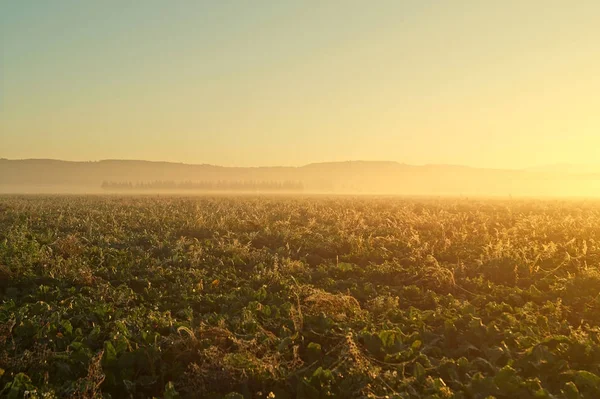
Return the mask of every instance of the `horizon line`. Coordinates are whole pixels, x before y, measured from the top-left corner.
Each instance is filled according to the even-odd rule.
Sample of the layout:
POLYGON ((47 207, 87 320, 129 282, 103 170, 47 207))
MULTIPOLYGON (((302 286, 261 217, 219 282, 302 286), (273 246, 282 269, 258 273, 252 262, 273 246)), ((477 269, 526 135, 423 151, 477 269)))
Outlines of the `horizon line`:
POLYGON ((173 164, 191 166, 210 166, 224 168, 301 168, 314 165, 333 164, 362 163, 396 164, 400 166, 415 167, 457 167, 474 169, 497 170, 525 171, 538 168, 543 168, 560 166, 595 167, 600 167, 600 165, 559 163, 541 165, 519 168, 503 167, 475 166, 463 164, 441 163, 434 163, 412 164, 404 162, 389 160, 366 160, 362 159, 338 161, 328 161, 312 162, 300 165, 265 165, 251 166, 229 165, 223 165, 207 163, 193 163, 181 161, 151 160, 146 159, 118 158, 110 158, 91 160, 81 160, 50 158, 12 158, 0 157, 0 161, 46 161, 57 162, 80 163, 120 162, 141 162, 152 163, 173 164))

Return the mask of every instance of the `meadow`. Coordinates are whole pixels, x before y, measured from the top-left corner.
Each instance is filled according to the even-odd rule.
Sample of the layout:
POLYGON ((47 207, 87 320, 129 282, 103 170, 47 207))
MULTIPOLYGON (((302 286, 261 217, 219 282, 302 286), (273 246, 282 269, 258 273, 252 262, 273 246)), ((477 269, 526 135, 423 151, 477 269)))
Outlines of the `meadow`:
POLYGON ((0 396, 11 398, 291 398, 473 398, 600 398, 600 202, 579 200, 415 199, 360 197, 222 196, 174 197, 140 196, 0 196, 0 396))

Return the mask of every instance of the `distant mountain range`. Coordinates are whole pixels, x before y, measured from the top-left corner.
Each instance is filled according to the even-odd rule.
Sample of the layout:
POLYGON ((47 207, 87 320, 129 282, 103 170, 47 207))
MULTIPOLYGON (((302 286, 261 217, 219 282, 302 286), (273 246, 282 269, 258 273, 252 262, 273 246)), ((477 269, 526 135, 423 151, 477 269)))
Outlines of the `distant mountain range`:
POLYGON ((600 167, 576 167, 572 165, 559 165, 520 170, 478 168, 450 165, 428 165, 418 166, 392 162, 357 161, 316 163, 298 167, 226 167, 204 164, 194 164, 125 160, 106 160, 90 162, 77 162, 43 159, 9 160, 0 158, 0 193, 102 193, 116 186, 149 186, 151 191, 165 191, 151 188, 166 186, 154 182, 169 182, 178 187, 191 187, 190 191, 195 187, 204 187, 212 181, 219 187, 249 187, 255 181, 257 187, 271 187, 270 182, 277 183, 292 182, 306 193, 348 193, 414 195, 515 196, 600 196, 600 167))

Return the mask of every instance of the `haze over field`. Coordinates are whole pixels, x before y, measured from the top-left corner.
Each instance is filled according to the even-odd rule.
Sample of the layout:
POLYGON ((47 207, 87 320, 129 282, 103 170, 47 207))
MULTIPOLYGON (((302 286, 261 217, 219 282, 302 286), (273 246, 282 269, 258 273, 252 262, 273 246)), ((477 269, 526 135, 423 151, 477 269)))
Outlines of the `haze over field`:
POLYGON ((298 167, 229 167, 160 162, 107 160, 98 162, 71 162, 52 160, 5 160, 0 160, 0 193, 140 193, 173 192, 194 193, 212 191, 322 193, 419 195, 532 196, 596 196, 600 191, 600 168, 590 166, 579 168, 565 166, 545 167, 527 170, 486 169, 447 165, 430 165, 418 166, 389 162, 360 162, 317 163, 298 167))
POLYGON ((420 194, 543 195, 599 195, 597 167, 580 166, 597 163, 600 145, 600 54, 598 50, 600 2, 589 0, 570 4, 557 0, 482 2, 464 0, 448 2, 383 0, 374 2, 335 0, 318 2, 284 1, 150 1, 127 3, 120 1, 84 2, 65 0, 46 2, 0 0, 0 157, 11 159, 60 159, 70 161, 96 161, 104 159, 138 159, 170 162, 174 164, 114 161, 75 164, 52 161, 2 161, 0 187, 3 192, 97 191, 104 180, 120 184, 157 181, 269 180, 301 182, 303 191, 420 194), (377 161, 350 164, 348 160, 377 161))

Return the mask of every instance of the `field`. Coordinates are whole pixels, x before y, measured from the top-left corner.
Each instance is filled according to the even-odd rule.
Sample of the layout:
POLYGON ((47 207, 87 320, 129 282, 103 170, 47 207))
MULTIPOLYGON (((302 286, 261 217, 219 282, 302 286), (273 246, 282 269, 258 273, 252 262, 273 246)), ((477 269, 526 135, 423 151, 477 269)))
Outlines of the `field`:
POLYGON ((600 398, 600 203, 590 201, 279 197, 218 197, 0 196, 0 396, 40 398, 67 397, 92 398, 162 397, 241 398, 600 398))

